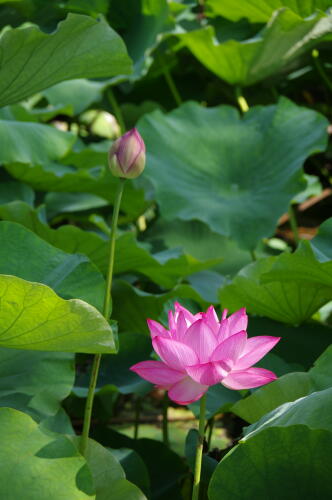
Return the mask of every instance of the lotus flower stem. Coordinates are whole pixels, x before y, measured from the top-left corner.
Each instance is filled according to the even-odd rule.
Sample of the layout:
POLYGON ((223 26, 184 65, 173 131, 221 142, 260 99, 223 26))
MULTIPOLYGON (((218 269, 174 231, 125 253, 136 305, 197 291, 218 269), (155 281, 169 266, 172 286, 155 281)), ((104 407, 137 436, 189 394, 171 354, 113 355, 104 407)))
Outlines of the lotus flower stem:
POLYGON ((168 423, 168 404, 169 400, 168 397, 167 392, 165 392, 163 400, 163 410, 162 423, 162 427, 163 443, 167 446, 169 446, 169 442, 168 423))
POLYGON ((210 449, 212 437, 214 425, 215 419, 214 421, 214 417, 212 417, 208 420, 208 424, 207 426, 208 430, 207 445, 208 450, 210 449))
POLYGON ((192 500, 198 500, 199 498, 200 481, 203 449, 204 439, 205 422, 206 404, 206 395, 204 394, 200 400, 200 412, 199 421, 198 438, 196 454, 193 490, 192 496, 192 500))
POLYGON ((108 98, 117 121, 120 127, 121 132, 121 136, 126 131, 126 127, 121 109, 116 99, 113 91, 111 87, 108 90, 108 98))
POLYGON ((293 233, 294 241, 296 245, 296 247, 299 243, 300 238, 299 237, 298 226, 296 218, 294 209, 292 205, 290 203, 288 212, 289 216, 290 225, 293 233))
MULTIPOLYGON (((124 189, 125 179, 120 178, 115 198, 113 212, 111 229, 109 247, 109 260, 106 281, 104 302, 103 309, 103 315, 108 322, 110 314, 111 294, 112 281, 114 263, 115 247, 116 231, 120 207, 123 190, 124 189)), ((96 354, 94 357, 85 409, 84 416, 83 428, 80 443, 80 451, 83 456, 85 456, 87 447, 90 428, 92 411, 95 391, 98 375, 101 358, 101 354, 96 354)))
POLYGON ((327 74, 326 73, 323 65, 319 59, 319 52, 316 48, 312 51, 312 55, 315 68, 330 91, 332 91, 332 84, 327 74))
POLYGON ((177 106, 180 106, 182 103, 182 99, 174 81, 170 71, 163 57, 160 54, 159 59, 165 79, 172 95, 177 106))
POLYGON ((139 396, 137 396, 135 400, 135 414, 134 433, 134 438, 135 440, 138 439, 139 425, 140 416, 141 408, 141 397, 139 396))

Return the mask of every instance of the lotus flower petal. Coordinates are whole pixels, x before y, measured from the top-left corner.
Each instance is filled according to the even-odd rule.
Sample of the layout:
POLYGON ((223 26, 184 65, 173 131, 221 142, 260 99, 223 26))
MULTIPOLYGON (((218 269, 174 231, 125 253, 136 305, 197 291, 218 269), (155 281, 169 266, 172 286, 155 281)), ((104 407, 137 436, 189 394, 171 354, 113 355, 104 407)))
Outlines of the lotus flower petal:
POLYGON ((184 373, 173 369, 168 366, 160 361, 153 361, 148 360, 148 361, 139 362, 131 367, 130 370, 135 372, 141 377, 146 380, 152 383, 164 388, 168 387, 184 378, 184 373))
POLYGON ((241 355, 246 345, 247 339, 247 334, 244 330, 229 337, 224 341, 218 345, 212 354, 211 359, 213 361, 219 361, 224 360, 226 361, 231 360, 235 364, 238 359, 241 355))
POLYGON ((196 353, 198 357, 200 363, 207 363, 210 359, 211 355, 217 346, 218 342, 216 337, 211 329, 207 323, 204 319, 199 319, 188 328, 184 337, 183 338, 183 342, 190 346, 196 353))
POLYGON ((160 335, 164 337, 169 337, 170 335, 168 331, 159 323, 158 322, 151 319, 148 319, 147 321, 148 327, 150 331, 151 336, 152 340, 153 338, 160 335))
POLYGON ((169 398, 175 402, 181 405, 186 405, 194 402, 200 399, 207 390, 208 386, 197 383, 188 376, 183 379, 172 386, 168 393, 169 398))
POLYGON ((280 337, 265 336, 257 336, 248 339, 245 346, 244 350, 234 366, 234 370, 244 370, 258 362, 262 358, 280 341, 280 337))
POLYGON ((252 367, 242 371, 233 371, 224 378, 221 383, 227 388, 237 390, 248 389, 261 386, 271 382, 277 378, 273 372, 262 368, 252 367))
POLYGON ((220 325, 218 317, 213 306, 211 305, 207 310, 205 314, 204 313, 204 318, 211 329, 215 335, 217 335, 219 330, 220 325))
POLYGON ((170 367, 176 370, 184 371, 185 367, 188 366, 197 364, 199 361, 198 357, 195 352, 192 348, 185 344, 169 338, 158 336, 153 339, 153 345, 154 349, 160 358, 170 367))
POLYGON ((241 308, 240 310, 234 313, 230 316, 228 318, 229 328, 231 332, 231 336, 232 335, 240 331, 246 330, 247 329, 248 319, 245 308, 241 308))
POLYGON ((227 373, 219 368, 219 365, 211 362, 207 363, 191 366, 186 368, 187 373, 192 379, 201 384, 210 386, 219 383, 227 373))

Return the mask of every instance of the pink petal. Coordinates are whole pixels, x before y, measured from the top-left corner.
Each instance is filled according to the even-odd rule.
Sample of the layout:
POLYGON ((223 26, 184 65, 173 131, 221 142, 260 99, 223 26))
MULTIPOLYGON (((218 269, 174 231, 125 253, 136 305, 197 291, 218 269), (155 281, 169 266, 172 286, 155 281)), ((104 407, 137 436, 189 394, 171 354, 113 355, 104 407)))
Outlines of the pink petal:
POLYGON ((222 318, 220 319, 225 320, 227 318, 228 310, 229 309, 224 309, 222 313, 222 318))
POLYGON ((252 367, 242 371, 232 371, 228 376, 223 379, 221 383, 228 388, 235 390, 248 389, 261 386, 271 382, 278 377, 272 372, 268 370, 261 368, 252 367))
POLYGON ((140 154, 145 151, 145 147, 144 142, 137 130, 134 128, 123 135, 119 140, 119 144, 117 152, 117 157, 121 167, 126 174, 130 169, 139 155, 140 154))
POLYGON ((248 319, 245 308, 241 308, 240 310, 234 313, 228 318, 229 326, 231 334, 232 335, 240 331, 246 330, 247 329, 248 319))
POLYGON ((168 395, 170 399, 177 403, 181 405, 186 405, 194 402, 201 398, 203 394, 208 390, 208 386, 197 383, 189 377, 185 377, 184 379, 178 382, 169 390, 168 395))
POLYGON ((176 370, 184 371, 185 367, 189 365, 196 365, 199 361, 197 356, 193 349, 187 345, 170 338, 169 338, 159 336, 154 338, 152 342, 154 349, 159 356, 167 365, 176 370))
POLYGON ((231 334, 230 327, 229 329, 229 324, 227 319, 222 319, 222 320, 220 323, 219 329, 217 333, 218 344, 219 343, 220 343, 227 339, 231 334))
POLYGON ((192 366, 186 368, 188 375, 196 382, 209 386, 215 385, 220 382, 226 373, 219 369, 218 365, 214 363, 203 363, 205 364, 200 364, 192 366))
POLYGON ((244 370, 249 367, 253 365, 266 355, 279 341, 281 337, 265 336, 257 336, 248 339, 245 347, 240 358, 237 361, 234 370, 244 370))
POLYGON ((195 316, 189 311, 187 309, 177 302, 174 303, 175 313, 176 321, 180 313, 182 313, 187 321, 189 327, 195 320, 195 316))
POLYGON ((179 341, 182 341, 190 324, 186 319, 184 313, 181 311, 178 315, 177 321, 176 324, 176 330, 174 334, 174 338, 179 341))
POLYGON ((173 313, 170 309, 168 312, 168 318, 169 330, 170 330, 172 334, 174 334, 176 330, 176 323, 174 318, 173 313))
MULTIPOLYGON (((212 354, 218 344, 216 337, 213 332, 204 319, 199 319, 188 328, 184 337, 183 338, 183 342, 190 346, 196 353, 198 357, 200 363, 205 363, 209 361, 212 354)), ((192 366, 197 363, 191 363, 192 366)))
POLYGON ((138 374, 139 376, 148 381, 159 386, 166 388, 179 381, 184 378, 184 373, 173 369, 168 366, 162 362, 158 361, 154 361, 146 361, 140 362, 132 366, 130 370, 138 374))
POLYGON ((211 305, 207 310, 205 314, 204 313, 204 318, 211 329, 216 336, 217 334, 220 326, 218 317, 213 306, 211 305))
POLYGON ((147 319, 148 328, 149 328, 152 340, 155 337, 160 335, 164 337, 170 337, 170 335, 168 331, 159 323, 158 322, 151 319, 147 319))
POLYGON ((229 360, 235 363, 242 353, 246 345, 247 339, 247 335, 245 331, 241 331, 229 337, 223 342, 217 346, 211 357, 211 361, 219 361, 224 360, 228 361, 229 360))

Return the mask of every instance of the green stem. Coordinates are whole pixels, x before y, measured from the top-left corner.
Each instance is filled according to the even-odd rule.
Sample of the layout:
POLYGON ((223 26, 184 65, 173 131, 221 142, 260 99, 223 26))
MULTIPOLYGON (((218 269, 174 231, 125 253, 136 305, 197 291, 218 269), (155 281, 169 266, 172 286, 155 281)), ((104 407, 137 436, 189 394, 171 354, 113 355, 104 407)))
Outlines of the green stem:
POLYGON ((245 98, 242 94, 242 91, 240 87, 236 87, 235 91, 236 97, 237 102, 241 111, 244 113, 245 113, 249 110, 249 106, 245 98))
POLYGON ((194 479, 193 489, 192 496, 192 500, 198 500, 199 498, 200 481, 203 449, 204 439, 205 418, 206 408, 206 395, 203 395, 200 401, 200 413, 199 420, 198 439, 195 464, 194 479))
POLYGON ((138 395, 135 401, 135 417, 134 434, 134 438, 135 440, 138 439, 139 423, 141 407, 141 399, 138 395))
POLYGON ((112 109, 117 120, 119 124, 121 131, 121 135, 125 133, 126 129, 126 127, 121 109, 118 103, 113 91, 111 87, 108 90, 108 96, 112 109))
MULTIPOLYGON (((114 262, 116 231, 122 195, 124 187, 125 179, 120 178, 115 198, 113 211, 112 222, 109 246, 109 261, 106 281, 104 302, 103 311, 103 315, 108 322, 110 314, 111 293, 112 279, 114 262)), ((95 391, 98 375, 101 357, 101 354, 96 354, 94 357, 85 409, 83 427, 80 443, 80 451, 83 457, 86 453, 91 422, 91 418, 95 391)))
POLYGON ((168 397, 167 392, 165 392, 163 400, 163 406, 162 425, 162 431, 163 443, 167 446, 169 446, 169 442, 168 423, 168 397))
POLYGON ((288 210, 288 211, 291 228, 293 233, 294 239, 296 246, 300 243, 299 242, 300 238, 299 237, 298 226, 294 209, 291 203, 288 210))
POLYGON ((210 449, 212 437, 214 425, 214 417, 211 417, 208 422, 208 429, 209 429, 208 433, 207 442, 207 446, 208 450, 210 449))
POLYGON ((329 89, 331 92, 332 90, 332 83, 326 73, 324 67, 319 58, 319 53, 317 49, 312 50, 312 54, 314 65, 317 71, 321 77, 323 81, 329 89))
POLYGON ((160 54, 159 58, 163 73, 168 86, 172 95, 177 106, 180 106, 182 103, 182 99, 169 69, 163 57, 160 54))
POLYGON ((252 261, 256 261, 257 259, 257 258, 256 254, 254 250, 250 250, 250 254, 252 259, 252 261))

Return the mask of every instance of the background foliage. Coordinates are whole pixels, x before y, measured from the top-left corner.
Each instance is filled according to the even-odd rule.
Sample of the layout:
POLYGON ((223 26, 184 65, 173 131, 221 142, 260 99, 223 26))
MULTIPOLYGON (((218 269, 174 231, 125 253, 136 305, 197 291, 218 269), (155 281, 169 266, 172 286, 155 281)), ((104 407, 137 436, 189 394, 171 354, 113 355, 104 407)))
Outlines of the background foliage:
POLYGON ((332 450, 331 405, 332 376, 331 325, 332 278, 331 149, 329 141, 332 99, 332 67, 330 61, 332 33, 332 3, 327 0, 261 0, 253 2, 245 0, 53 0, 1 0, 0 5, 0 139, 0 297, 0 380, 1 496, 7 499, 32 498, 119 500, 189 498, 196 436, 190 419, 199 411, 196 403, 186 410, 170 407, 170 429, 171 447, 162 442, 158 419, 162 409, 161 394, 128 370, 132 364, 150 357, 151 347, 145 318, 166 322, 166 313, 176 299, 196 312, 210 305, 233 311, 245 305, 250 316, 249 333, 282 336, 282 342, 261 362, 280 376, 269 386, 239 393, 217 385, 208 390, 208 417, 215 426, 204 456, 202 498, 236 500, 327 498, 332 494, 329 463, 332 450), (111 324, 101 317, 113 201, 117 182, 107 170, 107 153, 114 138, 136 125, 147 146, 147 166, 142 177, 126 185, 121 211, 116 256, 111 324), (91 439, 86 460, 77 451, 92 352, 104 353, 98 384, 91 439), (133 438, 134 413, 142 422, 138 439, 133 438))

